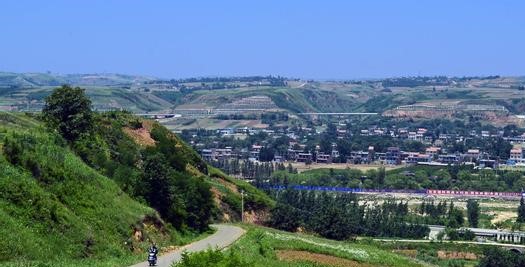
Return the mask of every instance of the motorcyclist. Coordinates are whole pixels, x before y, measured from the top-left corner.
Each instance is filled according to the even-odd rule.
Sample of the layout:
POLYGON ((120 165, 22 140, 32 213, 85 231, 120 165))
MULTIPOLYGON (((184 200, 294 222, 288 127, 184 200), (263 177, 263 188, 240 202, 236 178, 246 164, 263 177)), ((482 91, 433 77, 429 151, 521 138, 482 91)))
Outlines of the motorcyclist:
POLYGON ((158 249, 155 243, 153 243, 148 250, 149 255, 148 258, 149 266, 155 266, 157 263, 157 259, 158 249))
POLYGON ((153 243, 149 249, 148 252, 150 253, 154 253, 156 257, 158 253, 158 249, 155 243, 153 243))

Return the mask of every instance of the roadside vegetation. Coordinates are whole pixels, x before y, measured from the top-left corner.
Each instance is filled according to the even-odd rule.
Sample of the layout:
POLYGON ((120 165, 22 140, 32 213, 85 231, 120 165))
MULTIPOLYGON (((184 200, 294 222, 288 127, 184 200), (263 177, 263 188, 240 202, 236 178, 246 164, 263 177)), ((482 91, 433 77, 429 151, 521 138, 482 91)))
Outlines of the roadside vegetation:
POLYGON ((383 250, 372 244, 365 244, 350 242, 334 241, 303 234, 293 234, 262 227, 247 225, 243 225, 248 231, 240 240, 222 254, 218 256, 217 251, 211 250, 204 252, 191 254, 174 267, 227 266, 256 266, 275 267, 288 266, 292 267, 321 266, 397 266, 401 267, 424 266, 424 264, 404 256, 393 253, 389 250, 383 250), (214 264, 215 260, 219 264, 214 264))
POLYGON ((330 169, 332 168, 311 170, 298 173, 291 173, 286 170, 281 170, 275 171, 270 179, 270 183, 279 184, 286 183, 292 185, 315 185, 375 189, 439 189, 462 190, 489 191, 501 191, 520 192, 522 188, 525 188, 525 177, 523 173, 518 171, 484 170, 476 170, 471 167, 467 166, 431 167, 427 166, 409 166, 387 171, 383 168, 364 171, 356 169, 330 169))

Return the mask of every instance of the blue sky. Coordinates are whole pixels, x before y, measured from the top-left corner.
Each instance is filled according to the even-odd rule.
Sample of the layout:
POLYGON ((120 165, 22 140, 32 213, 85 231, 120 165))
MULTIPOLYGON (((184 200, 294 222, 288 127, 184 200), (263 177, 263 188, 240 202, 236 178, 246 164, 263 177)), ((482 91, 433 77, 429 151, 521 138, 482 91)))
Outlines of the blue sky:
POLYGON ((444 0, 434 1, 385 0, 353 1, 289 1, 283 0, 245 1, 110 1, 40 1, 8 0, 2 2, 0 13, 0 71, 76 73, 97 73, 104 72, 151 75, 166 78, 205 76, 262 75, 270 74, 304 78, 327 79, 370 78, 421 75, 525 75, 525 1, 444 0))

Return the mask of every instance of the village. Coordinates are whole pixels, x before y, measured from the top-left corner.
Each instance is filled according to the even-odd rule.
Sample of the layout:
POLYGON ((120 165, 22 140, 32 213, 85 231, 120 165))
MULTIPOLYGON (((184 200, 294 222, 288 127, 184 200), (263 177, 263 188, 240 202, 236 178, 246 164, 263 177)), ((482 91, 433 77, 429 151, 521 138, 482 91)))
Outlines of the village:
POLYGON ((210 162, 236 159, 257 162, 291 162, 308 164, 328 164, 335 163, 373 165, 432 165, 437 166, 460 165, 470 165, 478 169, 517 168, 525 168, 525 133, 510 135, 501 129, 494 131, 482 130, 478 131, 472 130, 465 134, 440 133, 426 128, 419 128, 371 127, 352 131, 346 128, 346 124, 341 123, 335 126, 335 131, 328 126, 322 132, 310 127, 269 128, 265 129, 247 128, 231 128, 203 131, 184 130, 181 134, 188 142, 200 152, 203 158, 210 162), (497 141, 506 144, 506 150, 499 153, 488 148, 483 144, 497 141), (356 145, 351 142, 360 143, 356 145))

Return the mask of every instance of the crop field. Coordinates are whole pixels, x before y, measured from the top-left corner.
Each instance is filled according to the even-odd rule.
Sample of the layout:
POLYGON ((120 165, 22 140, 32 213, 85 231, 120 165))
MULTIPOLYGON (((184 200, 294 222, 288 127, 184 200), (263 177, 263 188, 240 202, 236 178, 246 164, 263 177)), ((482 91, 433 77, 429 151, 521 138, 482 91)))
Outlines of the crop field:
POLYGON ((305 163, 295 162, 291 162, 292 166, 297 169, 299 173, 301 172, 318 169, 347 169, 347 168, 351 169, 355 169, 363 171, 366 171, 383 167, 387 170, 392 170, 402 168, 405 166, 403 165, 384 165, 376 164, 378 165, 364 164, 359 164, 337 163, 313 163, 307 166, 305 163))
POLYGON ((245 236, 244 236, 229 249, 241 254, 248 262, 252 266, 279 267, 283 266, 292 267, 337 266, 356 266, 354 267, 387 266, 398 267, 405 266, 428 266, 421 262, 402 255, 391 252, 389 249, 378 249, 376 246, 354 242, 334 241, 298 233, 291 233, 279 231, 264 227, 243 225, 248 230, 245 236))
POLYGON ((196 118, 194 119, 181 118, 177 119, 162 120, 161 122, 164 126, 171 130, 176 131, 187 129, 205 129, 212 130, 228 128, 243 128, 241 127, 256 128, 263 129, 268 127, 268 125, 261 122, 261 120, 221 120, 210 118, 196 118))

